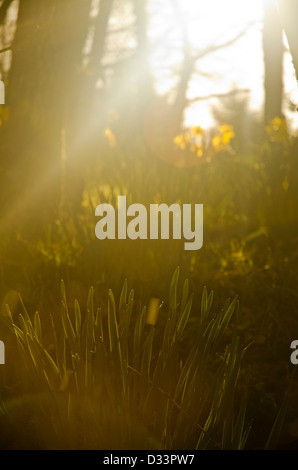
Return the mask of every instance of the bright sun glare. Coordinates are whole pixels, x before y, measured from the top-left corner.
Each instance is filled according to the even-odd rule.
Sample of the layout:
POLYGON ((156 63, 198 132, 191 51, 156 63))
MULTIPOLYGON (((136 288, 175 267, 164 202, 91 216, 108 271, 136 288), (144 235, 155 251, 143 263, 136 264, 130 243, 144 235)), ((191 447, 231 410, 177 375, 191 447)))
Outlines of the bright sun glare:
POLYGON ((183 41, 187 42, 194 56, 207 48, 228 42, 237 36, 242 35, 235 43, 204 56, 197 61, 193 77, 189 84, 188 97, 193 103, 186 112, 185 119, 186 125, 195 123, 207 127, 213 123, 207 100, 194 101, 199 97, 223 94, 234 86, 251 89, 251 107, 258 107, 262 99, 262 74, 263 76, 261 37, 261 22, 263 14, 263 6, 261 0, 210 0, 206 2, 194 0, 178 0, 172 3, 159 0, 150 0, 152 13, 149 34, 150 39, 160 43, 152 57, 151 62, 156 80, 157 91, 162 94, 170 91, 176 83, 171 69, 179 67, 183 59, 183 41))
MULTIPOLYGON (((148 0, 149 18, 147 33, 151 48, 150 63, 157 93, 161 95, 166 95, 171 99, 175 95, 185 56, 185 47, 187 47, 191 57, 195 58, 191 76, 188 81, 187 96, 190 105, 185 109, 184 121, 185 126, 199 125, 205 128, 212 126, 214 122, 210 106, 218 106, 220 97, 233 90, 243 90, 251 109, 257 111, 261 110, 264 98, 264 68, 262 39, 264 4, 263 0, 180 0, 148 0)), ((134 15, 132 3, 119 1, 116 14, 111 18, 110 27, 124 30, 132 24, 134 15)), ((107 62, 113 62, 119 54, 119 43, 124 50, 134 49, 138 43, 133 35, 124 34, 111 42, 107 62)), ((289 54, 285 54, 285 78, 284 83, 285 95, 291 96, 297 88, 294 71, 289 54)), ((293 127, 298 126, 298 114, 288 113, 293 127)), ((97 4, 99 0, 93 0, 97 4)))

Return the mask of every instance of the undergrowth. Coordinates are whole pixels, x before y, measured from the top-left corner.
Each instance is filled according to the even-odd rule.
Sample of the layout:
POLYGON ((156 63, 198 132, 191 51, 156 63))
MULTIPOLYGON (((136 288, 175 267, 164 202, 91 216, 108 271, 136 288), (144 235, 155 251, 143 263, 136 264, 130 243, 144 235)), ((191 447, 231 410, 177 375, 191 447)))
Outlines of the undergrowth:
POLYGON ((76 300, 73 307, 69 306, 63 280, 61 284, 61 315, 51 315, 51 330, 43 327, 42 315, 37 312, 32 316, 21 302, 22 313, 14 320, 8 305, 1 319, 18 365, 16 377, 5 378, 1 387, 1 448, 72 449, 244 449, 251 428, 246 419, 246 382, 241 366, 247 347, 242 347, 237 330, 237 320, 239 313, 238 299, 228 300, 218 314, 212 313, 213 293, 203 289, 200 313, 192 308, 194 293, 190 292, 188 279, 180 287, 178 267, 171 281, 168 302, 153 302, 149 309, 136 303, 133 289, 129 290, 125 280, 118 302, 109 289, 107 311, 94 305, 94 289, 90 288, 85 309, 76 300))

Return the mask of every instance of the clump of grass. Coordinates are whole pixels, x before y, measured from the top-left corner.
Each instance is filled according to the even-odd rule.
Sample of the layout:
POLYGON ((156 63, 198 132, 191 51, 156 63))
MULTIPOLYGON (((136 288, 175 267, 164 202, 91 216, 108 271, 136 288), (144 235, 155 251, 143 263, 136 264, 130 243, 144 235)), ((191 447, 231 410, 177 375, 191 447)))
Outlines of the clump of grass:
POLYGON ((147 322, 147 306, 138 308, 134 298, 134 290, 129 290, 125 280, 118 302, 109 290, 107 311, 94 307, 94 290, 91 286, 84 311, 76 300, 72 309, 68 305, 64 284, 61 282, 61 316, 51 316, 52 331, 45 331, 42 318, 37 311, 32 318, 23 304, 18 320, 14 320, 7 305, 7 316, 2 316, 2 320, 18 348, 18 358, 25 368, 27 385, 22 393, 14 393, 5 383, 0 392, 1 447, 5 448, 74 449, 244 449, 250 429, 246 422, 246 399, 241 378, 241 364, 246 348, 241 347, 236 327, 238 311, 238 299, 228 300, 218 314, 211 314, 213 294, 203 289, 200 312, 194 312, 192 307, 194 294, 190 292, 188 279, 180 286, 178 267, 171 281, 167 302, 160 305, 155 326, 147 322))

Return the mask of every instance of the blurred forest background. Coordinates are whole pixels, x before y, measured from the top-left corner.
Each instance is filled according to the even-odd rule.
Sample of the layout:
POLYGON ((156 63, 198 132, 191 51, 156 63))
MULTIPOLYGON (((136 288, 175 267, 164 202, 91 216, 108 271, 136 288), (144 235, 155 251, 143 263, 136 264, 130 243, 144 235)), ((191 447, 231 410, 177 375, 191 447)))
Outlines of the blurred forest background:
MULTIPOLYGON (((134 292, 136 309, 156 298, 164 304, 159 316, 166 316, 170 305, 169 288, 174 271, 179 266, 181 279, 189 278, 189 290, 194 291, 191 316, 195 325, 204 286, 214 293, 213 307, 219 310, 227 298, 239 298, 237 329, 243 347, 253 342, 242 364, 248 398, 245 421, 253 427, 247 441, 248 448, 263 448, 280 409, 279 446, 298 446, 298 380, 290 360, 290 344, 298 335, 298 212, 298 148, 294 69, 274 2, 239 2, 223 7, 222 2, 210 1, 210 10, 201 1, 115 0, 1 0, 0 5, 0 78, 5 82, 6 104, 0 106, 0 300, 2 316, 7 318, 7 304, 14 324, 18 325, 21 310, 20 293, 31 321, 37 309, 45 331, 51 329, 50 316, 60 316, 60 282, 62 278, 72 306, 75 299, 84 307, 90 287, 94 286, 94 300, 104 313, 108 310, 107 292, 111 289, 118 300, 125 280, 134 292), (117 195, 127 195, 127 203, 200 203, 204 204, 204 245, 198 252, 184 251, 183 240, 98 241, 95 237, 95 207, 104 201, 116 205, 117 195), (237 80, 237 68, 241 63, 243 82, 237 80), (237 21, 240 8, 247 12, 237 21), (287 396, 287 411, 281 408, 287 396), (258 13, 248 15, 254 7, 258 13), (252 106, 254 93, 257 105, 252 106)), ((24 393, 16 359, 15 345, 5 326, 0 338, 5 340, 7 364, 0 369, 2 403, 24 393)), ((227 344, 233 343, 233 327, 223 337, 227 344)), ((45 348, 51 352, 52 337, 44 339, 45 348)), ((19 446, 25 446, 23 433, 19 430, 19 446)), ((191 344, 190 334, 183 340, 191 344)), ((194 446, 185 440, 183 446, 194 446)))

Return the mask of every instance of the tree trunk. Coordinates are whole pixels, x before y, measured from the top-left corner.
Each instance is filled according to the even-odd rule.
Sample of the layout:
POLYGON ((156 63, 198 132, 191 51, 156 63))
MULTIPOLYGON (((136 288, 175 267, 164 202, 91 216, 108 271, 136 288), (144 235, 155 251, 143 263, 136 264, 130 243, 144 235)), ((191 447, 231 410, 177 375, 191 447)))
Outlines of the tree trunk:
POLYGON ((264 76, 265 100, 264 119, 266 124, 275 117, 278 116, 282 116, 282 107, 283 85, 282 79, 283 75, 283 45, 282 30, 275 5, 269 0, 264 0, 265 8, 264 19, 263 40, 264 62, 264 76))
POLYGON ((278 6, 280 14, 282 26, 284 29, 288 41, 291 54, 293 59, 293 63, 296 73, 296 77, 298 80, 298 30, 297 26, 298 14, 298 4, 297 0, 278 0, 278 6))
POLYGON ((53 205, 53 201, 59 199, 61 144, 61 133, 64 129, 69 142, 76 135, 76 131, 85 114, 81 83, 85 77, 81 74, 82 52, 88 29, 89 22, 90 0, 61 0, 57 2, 50 0, 27 0, 20 2, 17 29, 13 46, 13 57, 7 92, 7 103, 10 109, 9 125, 6 130, 7 148, 10 154, 2 152, 1 165, 5 166, 16 185, 15 190, 23 194, 19 208, 24 213, 24 208, 35 207, 35 201, 53 205))

